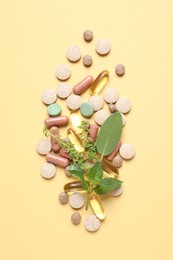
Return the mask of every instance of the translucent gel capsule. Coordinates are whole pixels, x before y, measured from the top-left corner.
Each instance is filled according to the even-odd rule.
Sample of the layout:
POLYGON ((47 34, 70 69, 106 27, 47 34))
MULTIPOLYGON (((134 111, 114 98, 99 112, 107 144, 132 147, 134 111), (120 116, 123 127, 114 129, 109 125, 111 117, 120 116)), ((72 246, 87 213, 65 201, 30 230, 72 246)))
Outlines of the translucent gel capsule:
POLYGON ((119 172, 117 168, 109 161, 104 158, 102 162, 103 162, 103 171, 107 173, 108 176, 109 174, 109 177, 117 178, 119 174, 119 172))
POLYGON ((93 193, 90 196, 90 204, 96 216, 101 220, 103 220, 105 217, 105 213, 100 199, 98 195, 93 193))
POLYGON ((74 148, 77 150, 75 151, 81 152, 85 151, 84 150, 82 143, 79 137, 74 131, 73 129, 69 128, 67 131, 67 135, 70 141, 74 146, 74 148))
POLYGON ((92 84, 90 88, 90 94, 93 95, 98 95, 104 87, 106 84, 108 80, 109 74, 110 73, 106 70, 105 70, 101 72, 97 77, 92 84))
POLYGON ((82 190, 82 182, 80 181, 73 181, 75 182, 70 182, 64 185, 64 191, 67 192, 73 192, 77 191, 82 190))
POLYGON ((73 130, 78 134, 80 134, 82 131, 82 129, 78 127, 78 126, 82 125, 81 124, 82 119, 81 121, 81 115, 79 111, 80 110, 72 110, 70 114, 70 119, 72 126, 73 130))

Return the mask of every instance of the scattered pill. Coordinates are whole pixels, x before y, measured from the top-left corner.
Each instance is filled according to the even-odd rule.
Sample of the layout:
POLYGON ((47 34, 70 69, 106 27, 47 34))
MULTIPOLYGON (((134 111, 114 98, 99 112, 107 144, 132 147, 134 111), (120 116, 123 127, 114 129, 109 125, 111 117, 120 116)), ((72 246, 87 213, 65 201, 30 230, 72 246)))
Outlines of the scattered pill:
POLYGON ((89 55, 85 55, 83 58, 83 62, 84 66, 89 67, 92 65, 93 61, 92 57, 89 55))
POLYGON ((91 124, 89 130, 89 132, 88 137, 94 142, 96 140, 98 131, 99 130, 99 126, 95 124, 91 124))
POLYGON ((110 103, 109 106, 110 112, 112 113, 116 112, 116 108, 115 104, 110 103))
POLYGON ((45 178, 46 179, 50 179, 54 177, 56 173, 56 169, 55 165, 54 165, 50 163, 45 162, 42 166, 40 170, 40 172, 41 176, 45 178))
POLYGON ((86 103, 81 104, 80 109, 81 114, 85 117, 91 117, 94 112, 94 108, 93 104, 89 102, 84 102, 86 103))
POLYGON ((65 192, 61 192, 59 195, 59 200, 61 204, 65 204, 69 201, 69 197, 67 193, 65 192))
POLYGON ((90 204, 92 209, 94 213, 97 217, 97 218, 101 220, 105 219, 106 216, 104 210, 102 203, 99 197, 96 193, 91 193, 89 199, 90 197, 90 204))
POLYGON ((120 187, 116 189, 109 192, 109 194, 115 197, 119 196, 123 193, 124 189, 123 185, 120 186, 120 187))
POLYGON ((67 80, 71 75, 71 71, 69 67, 65 64, 61 64, 61 66, 60 64, 56 70, 56 73, 55 73, 58 79, 64 81, 62 80, 67 80))
POLYGON ((61 156, 66 158, 70 160, 72 159, 70 155, 68 154, 70 153, 67 153, 66 149, 62 147, 59 152, 59 153, 61 156))
POLYGON ((67 177, 71 177, 72 176, 70 172, 69 171, 71 167, 71 165, 67 166, 64 170, 64 171, 67 177))
POLYGON ((37 152, 42 155, 45 155, 51 151, 51 144, 49 140, 47 139, 42 139, 37 143, 36 148, 37 152))
POLYGON ((56 90, 55 90, 58 97, 62 99, 66 99, 71 93, 71 88, 67 83, 63 82, 61 82, 61 83, 57 85, 56 90))
POLYGON ((53 104, 55 102, 57 98, 56 92, 55 91, 51 89, 46 89, 48 90, 45 90, 42 94, 41 98, 43 103, 47 105, 53 104))
POLYGON ((81 217, 80 213, 76 212, 74 212, 71 216, 71 220, 74 225, 78 225, 81 221, 81 217))
POLYGON ((98 111, 98 110, 102 109, 103 105, 104 105, 104 101, 102 97, 95 95, 97 96, 91 96, 91 99, 90 97, 89 102, 93 104, 94 108, 94 111, 98 111))
POLYGON ((122 144, 122 143, 120 140, 118 143, 112 152, 112 153, 107 156, 106 157, 107 160, 112 161, 114 157, 115 157, 119 150, 122 144))
POLYGON ((121 157, 118 155, 116 155, 113 159, 112 163, 113 163, 114 166, 118 168, 121 167, 123 161, 121 157))
POLYGON ((93 95, 99 95, 99 94, 103 89, 105 87, 109 77, 109 71, 105 70, 101 72, 96 78, 92 84, 90 88, 90 94, 93 95))
POLYGON ((68 125, 69 121, 69 118, 66 116, 59 116, 57 117, 50 117, 46 119, 45 120, 44 122, 47 127, 49 128, 53 126, 64 126, 68 125))
POLYGON ((47 111, 50 117, 51 116, 59 116, 61 113, 62 109, 60 105, 56 103, 55 103, 53 104, 52 104, 47 107, 47 111))
POLYGON ((83 37, 85 41, 90 42, 93 38, 93 32, 90 30, 85 30, 83 34, 83 37))
POLYGON ((94 118, 96 122, 98 125, 102 125, 106 119, 110 116, 109 112, 106 110, 102 109, 98 111, 97 111, 94 116, 94 118))
POLYGON ((59 142, 58 144, 59 136, 59 131, 58 127, 54 126, 50 128, 50 132, 52 135, 50 137, 51 144, 52 150, 53 151, 56 153, 59 152, 60 148, 61 148, 59 142))
POLYGON ((95 48, 96 48, 97 53, 101 55, 105 55, 109 53, 111 48, 111 46, 109 42, 105 39, 101 39, 97 41, 96 44, 95 48))
POLYGON ((66 103, 68 108, 72 110, 74 110, 79 109, 79 108, 81 104, 81 97, 78 95, 72 94, 67 98, 66 103))
POLYGON ((87 230, 91 232, 93 232, 97 231, 100 227, 100 220, 94 215, 89 215, 85 220, 84 225, 86 229, 87 230))
POLYGON ((69 58, 67 59, 73 62, 76 62, 80 60, 82 54, 81 50, 78 46, 74 45, 73 45, 69 47, 68 48, 66 53, 66 57, 69 58))
POLYGON ((82 182, 80 181, 72 181, 74 182, 70 182, 64 185, 64 191, 69 192, 73 192, 78 190, 82 190, 82 182))
POLYGON ((107 88, 106 88, 103 93, 104 100, 108 103, 115 103, 118 99, 119 98, 119 94, 117 90, 111 87, 107 88))
POLYGON ((46 158, 47 162, 49 162, 57 166, 59 166, 63 168, 66 168, 70 163, 68 159, 52 153, 48 153, 47 155, 46 153, 46 158))
POLYGON ((115 73, 119 76, 123 76, 125 72, 125 68, 123 64, 117 64, 115 68, 115 73))
POLYGON ((120 113, 122 117, 122 125, 124 126, 126 123, 126 118, 124 114, 122 113, 120 113))
POLYGON ((128 113, 131 109, 131 103, 129 99, 125 98, 119 98, 116 103, 116 110, 122 113, 128 113))
POLYGON ((135 150, 132 144, 126 143, 124 145, 123 143, 119 151, 120 154, 123 159, 130 159, 134 157, 136 152, 135 151, 135 150))
POLYGON ((90 76, 85 77, 83 80, 76 84, 73 88, 73 93, 77 95, 80 95, 88 89, 94 81, 94 78, 93 77, 89 75, 90 76))
POLYGON ((80 209, 84 204, 84 199, 83 195, 77 192, 74 193, 69 196, 69 203, 72 208, 76 209, 80 209))

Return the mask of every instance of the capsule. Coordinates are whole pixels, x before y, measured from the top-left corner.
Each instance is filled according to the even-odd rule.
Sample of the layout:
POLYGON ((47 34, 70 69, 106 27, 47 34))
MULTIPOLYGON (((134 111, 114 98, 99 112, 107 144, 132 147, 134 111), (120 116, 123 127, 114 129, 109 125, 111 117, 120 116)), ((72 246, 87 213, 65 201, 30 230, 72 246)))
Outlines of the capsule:
POLYGON ((106 172, 109 176, 110 177, 117 178, 119 174, 119 171, 118 170, 111 162, 104 158, 102 161, 103 163, 103 168, 104 172, 106 172))
POLYGON ((92 76, 88 76, 86 77, 81 81, 74 86, 73 89, 73 93, 77 95, 80 95, 88 89, 94 81, 94 78, 92 76))
POLYGON ((59 152, 60 148, 61 148, 59 144, 59 143, 56 142, 55 138, 59 138, 59 131, 58 127, 54 126, 55 127, 51 127, 50 130, 50 132, 55 136, 50 136, 50 138, 52 150, 53 151, 56 153, 59 152))
POLYGON ((93 192, 90 196, 90 204, 96 216, 101 220, 103 220, 105 217, 105 213, 103 208, 102 203, 98 195, 94 193, 93 192))
POLYGON ((117 145, 114 149, 112 153, 107 156, 106 157, 107 160, 112 161, 114 157, 115 157, 119 150, 122 144, 122 143, 120 140, 117 145))
POLYGON ((66 158, 70 160, 72 159, 70 155, 69 156, 69 152, 68 154, 65 148, 61 148, 59 152, 59 153, 61 156, 66 158))
POLYGON ((93 83, 90 88, 90 94, 93 95, 98 95, 105 86, 108 80, 109 74, 110 73, 106 70, 105 70, 101 72, 97 77, 93 83))
POLYGON ((84 150, 82 143, 79 137, 74 131, 73 129, 69 128, 67 131, 67 135, 70 141, 74 146, 74 148, 77 150, 75 151, 81 152, 85 151, 84 150))
POLYGON ((68 159, 60 156, 58 155, 56 155, 52 153, 48 153, 46 156, 46 158, 47 162, 51 163, 57 166, 64 168, 66 168, 70 163, 68 159))
POLYGON ((70 182, 64 185, 64 191, 67 192, 72 192, 80 190, 82 190, 82 182, 80 181, 72 181, 74 182, 70 182))
POLYGON ((99 126, 95 124, 91 124, 89 129, 89 133, 88 137, 94 142, 96 139, 99 128, 99 126))
POLYGON ((70 119, 72 126, 73 130, 78 134, 82 133, 82 129, 77 126, 80 126, 81 124, 81 115, 79 111, 80 110, 72 110, 70 114, 70 119))
POLYGON ((53 126, 66 126, 69 122, 69 118, 66 116, 60 116, 56 117, 48 117, 47 120, 46 118, 44 122, 47 127, 49 128, 53 126))

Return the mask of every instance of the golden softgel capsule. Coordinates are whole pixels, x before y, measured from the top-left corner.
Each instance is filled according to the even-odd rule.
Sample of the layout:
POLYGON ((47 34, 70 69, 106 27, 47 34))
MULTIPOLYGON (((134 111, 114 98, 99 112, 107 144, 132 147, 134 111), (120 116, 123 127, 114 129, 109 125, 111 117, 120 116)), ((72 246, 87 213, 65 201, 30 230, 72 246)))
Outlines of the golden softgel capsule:
POLYGON ((98 195, 94 193, 93 192, 90 196, 90 204, 96 216, 101 220, 103 220, 105 217, 105 213, 103 208, 102 203, 98 195))
MULTIPOLYGON (((110 176, 109 177, 117 178, 119 174, 119 171, 118 170, 111 162, 104 158, 102 162, 103 162, 103 167, 104 175, 108 175, 110 176)), ((106 176, 104 177, 108 177, 109 176, 106 176)))
POLYGON ((70 141, 74 146, 74 148, 77 150, 75 151, 81 152, 85 151, 84 150, 82 143, 79 137, 75 132, 73 129, 69 128, 67 131, 67 135, 70 141))
POLYGON ((72 110, 70 114, 70 119, 72 126, 73 130, 78 134, 82 133, 82 129, 77 126, 80 126, 81 124, 81 115, 79 111, 80 110, 72 110))
POLYGON ((98 95, 105 86, 108 80, 109 75, 109 71, 105 70, 101 72, 97 77, 92 84, 90 88, 90 94, 93 95, 98 95))

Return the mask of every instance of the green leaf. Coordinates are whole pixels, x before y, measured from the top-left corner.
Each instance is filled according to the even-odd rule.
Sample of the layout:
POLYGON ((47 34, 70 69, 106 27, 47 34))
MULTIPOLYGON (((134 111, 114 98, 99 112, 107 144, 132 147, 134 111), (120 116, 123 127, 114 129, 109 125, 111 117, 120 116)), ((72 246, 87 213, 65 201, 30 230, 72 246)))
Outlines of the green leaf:
POLYGON ((84 172, 77 163, 76 165, 72 165, 69 171, 73 177, 79 178, 82 182, 82 188, 85 190, 89 189, 88 188, 88 184, 85 179, 83 174, 84 172))
POLYGON ((122 117, 120 113, 119 112, 115 112, 117 113, 114 113, 110 116, 108 118, 103 124, 100 129, 96 142, 96 145, 98 153, 105 156, 111 153, 117 145, 121 135, 122 129, 122 117))
POLYGON ((95 164, 90 170, 88 174, 88 180, 92 182, 95 181, 101 180, 102 176, 103 176, 102 163, 100 162, 96 162, 95 164))
POLYGON ((102 179, 99 183, 94 189, 97 194, 101 195, 113 190, 119 188, 121 186, 122 182, 122 181, 112 178, 104 178, 106 179, 102 179))

